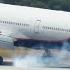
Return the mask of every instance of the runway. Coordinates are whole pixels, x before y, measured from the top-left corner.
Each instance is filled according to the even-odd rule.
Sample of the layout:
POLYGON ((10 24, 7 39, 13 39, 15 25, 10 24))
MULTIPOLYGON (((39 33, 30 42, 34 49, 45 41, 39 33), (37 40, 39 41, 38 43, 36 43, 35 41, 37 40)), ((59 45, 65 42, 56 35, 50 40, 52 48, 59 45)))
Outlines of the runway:
POLYGON ((38 67, 30 68, 19 68, 12 66, 0 66, 0 70, 70 70, 70 68, 36 68, 38 67))
POLYGON ((14 67, 12 66, 0 66, 0 70, 22 70, 24 69, 14 67))
MULTIPOLYGON (((6 63, 8 64, 4 63, 4 65, 2 65, 0 66, 0 70, 70 70, 70 68, 54 68, 40 67, 33 67, 21 68, 21 65, 20 67, 12 66, 12 64, 10 63, 6 63)), ((33 54, 37 55, 41 55, 39 56, 43 55, 41 53, 44 51, 40 50, 36 50, 24 48, 17 48, 14 52, 15 52, 15 56, 17 56, 21 54, 22 55, 31 55, 29 56, 35 55, 33 54), (36 54, 34 53, 38 53, 36 54), (25 54, 23 54, 23 53, 24 53, 25 54)), ((5 58, 5 56, 10 57, 14 54, 12 54, 13 52, 12 50, 2 49, 1 48, 1 52, 4 52, 0 54, 3 55, 5 58), (9 54, 8 55, 8 53, 9 53, 9 54)), ((5 59, 6 61, 8 60, 11 61, 9 59, 5 59)), ((22 63, 22 65, 23 65, 23 64, 22 63)))
MULTIPOLYGON (((9 61, 12 61, 12 57, 15 57, 15 56, 17 57, 21 55, 21 57, 28 55, 28 56, 34 56, 35 55, 35 56, 42 56, 44 52, 44 50, 35 50, 35 49, 30 49, 30 48, 22 48, 22 47, 20 47, 13 50, 13 49, 4 49, 4 48, 0 48, 0 55, 2 55, 4 57, 4 61, 8 61, 9 62, 9 61)), ((47 68, 47 67, 27 67, 27 68, 21 68, 21 67, 24 67, 25 63, 22 64, 22 59, 20 60, 21 61, 21 64, 22 66, 19 66, 19 67, 18 66, 16 67, 16 66, 12 66, 12 63, 7 63, 6 62, 3 65, 0 66, 0 70, 70 70, 70 68, 47 68)), ((65 54, 65 57, 64 57, 65 59, 62 60, 62 63, 64 64, 64 63, 67 63, 68 64, 69 62, 68 60, 70 60, 70 56, 69 55, 70 55, 70 53, 67 53, 67 52, 62 52, 63 53, 65 54), (68 57, 67 59, 65 57, 68 57), (68 54, 66 55, 66 54, 68 54), (63 62, 65 62, 63 63, 63 62), (68 58, 69 58, 69 59, 68 58)), ((53 54, 56 56, 57 55, 61 52, 59 50, 53 49, 51 52, 53 52, 53 54)), ((28 60, 24 61, 27 62, 28 60)), ((61 54, 62 55, 62 54, 61 54)), ((30 58, 31 59, 31 58, 30 58)), ((18 63, 19 64, 19 63, 18 63)), ((29 64, 30 64, 30 63, 29 64)), ((56 64, 55 64, 56 65, 56 64)), ((57 65, 58 66, 58 65, 57 65)), ((69 66, 70 66, 70 65, 69 66)))

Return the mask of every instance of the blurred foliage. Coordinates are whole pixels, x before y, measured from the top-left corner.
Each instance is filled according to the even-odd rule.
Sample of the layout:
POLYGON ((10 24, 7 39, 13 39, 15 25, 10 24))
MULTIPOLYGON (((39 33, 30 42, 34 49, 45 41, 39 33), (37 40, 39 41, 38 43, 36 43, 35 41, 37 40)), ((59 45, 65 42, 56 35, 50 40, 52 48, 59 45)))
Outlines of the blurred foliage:
POLYGON ((34 7, 47 8, 52 9, 61 10, 70 11, 70 0, 0 0, 0 2, 11 4, 14 4, 21 5, 34 7))

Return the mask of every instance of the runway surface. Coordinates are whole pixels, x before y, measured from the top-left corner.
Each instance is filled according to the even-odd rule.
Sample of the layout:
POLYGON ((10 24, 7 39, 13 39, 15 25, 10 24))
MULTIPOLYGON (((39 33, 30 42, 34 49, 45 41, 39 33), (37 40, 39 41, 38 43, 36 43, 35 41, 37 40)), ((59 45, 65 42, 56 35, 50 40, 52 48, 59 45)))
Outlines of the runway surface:
POLYGON ((0 66, 0 70, 70 70, 70 68, 22 68, 24 69, 20 68, 19 68, 11 66, 0 66))
POLYGON ((14 67, 12 66, 0 66, 0 70, 22 70, 24 69, 14 67))

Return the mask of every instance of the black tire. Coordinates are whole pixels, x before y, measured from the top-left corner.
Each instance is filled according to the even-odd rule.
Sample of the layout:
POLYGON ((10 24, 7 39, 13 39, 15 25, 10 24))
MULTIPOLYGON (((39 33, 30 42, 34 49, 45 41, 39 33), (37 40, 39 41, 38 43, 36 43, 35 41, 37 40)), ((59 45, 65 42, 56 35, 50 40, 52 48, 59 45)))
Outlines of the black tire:
POLYGON ((3 63, 3 57, 0 56, 0 65, 4 64, 3 63))

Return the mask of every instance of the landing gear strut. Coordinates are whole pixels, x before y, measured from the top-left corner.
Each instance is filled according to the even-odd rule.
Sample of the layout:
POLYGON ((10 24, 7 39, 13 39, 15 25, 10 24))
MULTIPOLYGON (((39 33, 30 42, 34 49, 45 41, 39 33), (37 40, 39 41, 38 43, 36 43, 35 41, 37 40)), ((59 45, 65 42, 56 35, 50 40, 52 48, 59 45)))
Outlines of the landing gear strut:
POLYGON ((0 56, 0 65, 4 64, 3 63, 3 57, 0 56))

